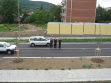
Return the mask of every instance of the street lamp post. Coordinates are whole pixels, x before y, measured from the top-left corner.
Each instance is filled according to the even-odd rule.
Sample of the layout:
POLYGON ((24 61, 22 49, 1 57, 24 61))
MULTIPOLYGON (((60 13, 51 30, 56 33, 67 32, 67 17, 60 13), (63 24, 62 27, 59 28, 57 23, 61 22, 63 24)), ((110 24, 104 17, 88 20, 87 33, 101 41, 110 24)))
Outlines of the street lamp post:
POLYGON ((19 0, 18 1, 18 18, 19 30, 19 40, 20 38, 20 22, 19 11, 19 0))

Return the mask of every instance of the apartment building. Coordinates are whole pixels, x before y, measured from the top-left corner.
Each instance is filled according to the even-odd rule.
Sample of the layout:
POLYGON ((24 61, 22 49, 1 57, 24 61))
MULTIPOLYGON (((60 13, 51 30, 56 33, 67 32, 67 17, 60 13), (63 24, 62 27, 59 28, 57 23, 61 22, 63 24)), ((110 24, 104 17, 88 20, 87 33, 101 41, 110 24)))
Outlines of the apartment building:
POLYGON ((61 2, 63 6, 62 9, 61 17, 62 15, 61 21, 65 22, 69 22, 73 23, 78 22, 86 22, 95 23, 95 19, 96 15, 95 17, 96 13, 96 0, 62 0, 62 2, 61 2))

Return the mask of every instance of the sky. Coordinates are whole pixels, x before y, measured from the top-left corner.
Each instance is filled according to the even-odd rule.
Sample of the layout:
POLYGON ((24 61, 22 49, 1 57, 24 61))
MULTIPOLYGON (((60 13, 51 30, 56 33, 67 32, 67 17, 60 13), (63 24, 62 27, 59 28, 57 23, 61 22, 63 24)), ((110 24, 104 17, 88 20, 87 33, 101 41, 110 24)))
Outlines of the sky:
MULTIPOLYGON (((100 5, 101 6, 105 8, 110 7, 111 7, 111 0, 97 0, 97 7, 99 3, 100 5)), ((51 3, 56 4, 56 5, 61 3, 62 0, 30 0, 33 1, 43 1, 51 3)))

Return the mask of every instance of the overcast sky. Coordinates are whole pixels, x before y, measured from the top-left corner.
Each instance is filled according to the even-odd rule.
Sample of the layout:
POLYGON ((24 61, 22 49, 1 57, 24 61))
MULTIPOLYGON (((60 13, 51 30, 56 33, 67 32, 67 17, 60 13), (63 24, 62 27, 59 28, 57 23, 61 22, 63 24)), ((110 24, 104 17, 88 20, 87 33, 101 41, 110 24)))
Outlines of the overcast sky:
MULTIPOLYGON (((111 7, 111 0, 97 0, 97 5, 100 4, 101 6, 106 8, 107 7, 111 7)), ((56 4, 56 5, 61 3, 62 0, 30 0, 33 1, 43 1, 51 3, 56 4)))

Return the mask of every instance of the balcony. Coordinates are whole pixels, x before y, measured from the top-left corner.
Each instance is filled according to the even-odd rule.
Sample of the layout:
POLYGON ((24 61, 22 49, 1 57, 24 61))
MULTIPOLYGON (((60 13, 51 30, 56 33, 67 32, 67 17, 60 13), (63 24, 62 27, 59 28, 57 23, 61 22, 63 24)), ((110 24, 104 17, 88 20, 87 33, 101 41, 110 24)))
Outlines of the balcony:
POLYGON ((66 0, 62 0, 62 2, 66 2, 66 0))
POLYGON ((66 22, 65 18, 61 18, 62 23, 63 22, 66 22))
POLYGON ((61 13, 61 16, 66 16, 66 14, 65 13, 61 13))
POLYGON ((63 22, 66 22, 66 20, 63 20, 63 22))
POLYGON ((61 2, 63 6, 64 4, 65 6, 65 2, 61 2))
POLYGON ((65 6, 61 8, 63 9, 61 10, 66 10, 66 6, 65 6))

